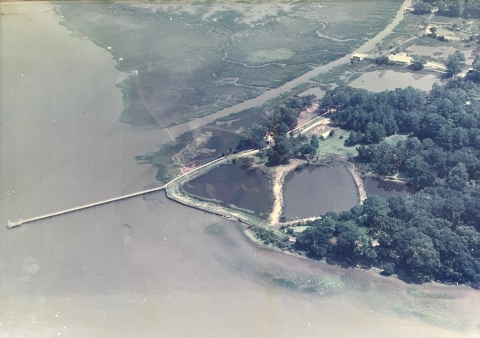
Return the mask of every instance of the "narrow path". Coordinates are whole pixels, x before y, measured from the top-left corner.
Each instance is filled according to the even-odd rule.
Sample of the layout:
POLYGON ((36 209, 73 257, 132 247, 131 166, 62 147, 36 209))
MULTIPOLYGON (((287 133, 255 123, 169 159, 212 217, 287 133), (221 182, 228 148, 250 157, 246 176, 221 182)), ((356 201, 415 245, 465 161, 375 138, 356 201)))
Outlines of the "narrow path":
POLYGON ((159 191, 165 189, 166 185, 163 186, 145 190, 138 192, 125 195, 100 201, 79 206, 59 211, 30 218, 22 220, 16 220, 12 221, 8 220, 7 227, 11 228, 19 226, 23 224, 30 223, 53 217, 63 215, 70 213, 111 203, 146 194, 159 191))
POLYGON ((286 175, 296 167, 300 162, 292 159, 290 163, 286 165, 276 167, 274 173, 275 175, 272 183, 274 188, 272 189, 273 195, 273 206, 272 211, 269 217, 270 224, 275 225, 279 224, 279 220, 284 207, 283 198, 283 185, 286 175))
POLYGON ((215 160, 196 168, 189 172, 179 176, 170 181, 166 184, 160 187, 148 189, 137 192, 108 199, 87 204, 42 215, 22 220, 20 219, 14 220, 12 221, 8 219, 7 228, 11 228, 20 226, 23 224, 30 223, 38 221, 57 216, 59 216, 74 212, 107 204, 151 193, 160 191, 165 189, 170 185, 184 178, 194 175, 210 166, 224 162, 230 159, 242 157, 256 154, 260 150, 248 150, 246 151, 224 157, 219 158, 215 160))
POLYGON ((181 134, 200 127, 214 121, 219 118, 248 109, 260 106, 268 101, 277 97, 308 81, 319 74, 327 72, 337 66, 350 62, 351 55, 357 53, 367 53, 375 48, 375 44, 382 41, 386 36, 390 34, 403 18, 405 13, 404 8, 411 6, 412 0, 405 0, 401 5, 393 21, 381 32, 351 53, 341 58, 327 64, 313 68, 313 69, 289 82, 286 83, 277 88, 271 89, 252 99, 244 101, 206 116, 185 123, 170 127, 165 129, 167 133, 171 138, 175 138, 181 134))
POLYGON ((348 169, 352 176, 357 187, 359 195, 359 204, 363 204, 363 203, 365 199, 366 201, 367 197, 366 191, 363 184, 363 181, 358 174, 353 163, 348 164, 348 169))

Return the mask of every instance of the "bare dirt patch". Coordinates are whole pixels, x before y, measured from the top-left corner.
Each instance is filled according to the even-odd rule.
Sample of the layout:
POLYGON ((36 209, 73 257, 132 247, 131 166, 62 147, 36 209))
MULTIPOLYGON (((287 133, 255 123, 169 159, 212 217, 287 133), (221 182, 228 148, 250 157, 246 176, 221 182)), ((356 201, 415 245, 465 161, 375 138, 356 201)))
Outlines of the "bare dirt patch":
POLYGON ((292 159, 289 164, 276 167, 273 172, 273 189, 272 189, 274 201, 272 211, 269 217, 270 223, 272 225, 278 225, 280 217, 282 213, 284 205, 283 200, 283 184, 286 176, 289 172, 293 170, 300 164, 304 162, 304 161, 296 159, 292 159))
POLYGON ((309 136, 313 135, 314 134, 320 137, 325 133, 328 132, 334 128, 330 126, 331 120, 330 118, 324 118, 316 123, 304 129, 303 133, 309 136))
POLYGON ((363 201, 367 199, 367 195, 362 180, 358 174, 353 163, 352 163, 347 167, 353 178, 357 187, 359 195, 359 204, 363 204, 363 201))

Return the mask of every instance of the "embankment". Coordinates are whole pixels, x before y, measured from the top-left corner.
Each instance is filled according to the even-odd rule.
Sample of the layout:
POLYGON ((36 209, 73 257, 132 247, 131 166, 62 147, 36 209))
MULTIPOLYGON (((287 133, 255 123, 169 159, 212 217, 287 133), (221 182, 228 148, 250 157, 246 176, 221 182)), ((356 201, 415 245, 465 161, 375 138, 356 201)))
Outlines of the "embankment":
POLYGON ((359 196, 359 204, 363 204, 363 201, 367 199, 367 195, 361 178, 358 174, 353 163, 348 163, 347 167, 353 178, 358 190, 359 196))

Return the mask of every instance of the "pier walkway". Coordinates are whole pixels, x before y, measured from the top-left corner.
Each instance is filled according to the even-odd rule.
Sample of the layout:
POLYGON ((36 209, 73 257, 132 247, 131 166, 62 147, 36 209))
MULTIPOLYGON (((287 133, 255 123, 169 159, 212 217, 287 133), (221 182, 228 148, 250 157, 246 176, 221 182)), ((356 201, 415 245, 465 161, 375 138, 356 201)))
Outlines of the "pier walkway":
POLYGON ((66 214, 90 208, 135 197, 163 190, 169 185, 177 181, 186 176, 196 173, 201 170, 207 169, 207 167, 218 164, 229 159, 248 155, 252 155, 258 152, 258 150, 248 150, 239 153, 219 158, 208 163, 198 167, 193 170, 175 178, 169 182, 162 186, 133 193, 88 204, 83 205, 39 216, 26 219, 8 220, 7 228, 11 228, 19 226, 23 224, 35 222, 49 218, 66 214))
POLYGON ((68 209, 35 217, 27 219, 21 220, 13 220, 15 221, 8 220, 7 228, 11 228, 19 226, 23 224, 29 223, 45 219, 52 217, 61 215, 90 208, 122 200, 146 194, 159 191, 165 189, 167 185, 163 185, 163 186, 150 189, 117 197, 104 200, 68 209))

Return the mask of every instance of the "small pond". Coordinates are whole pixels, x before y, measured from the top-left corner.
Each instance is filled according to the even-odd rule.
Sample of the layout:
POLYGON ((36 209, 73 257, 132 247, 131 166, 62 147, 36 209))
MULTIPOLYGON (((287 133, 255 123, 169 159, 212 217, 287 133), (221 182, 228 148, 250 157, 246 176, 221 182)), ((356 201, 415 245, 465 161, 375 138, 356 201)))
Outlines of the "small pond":
POLYGON ((405 88, 409 86, 426 91, 430 91, 434 83, 439 81, 435 75, 429 74, 424 74, 405 72, 397 72, 390 70, 385 71, 377 71, 365 73, 350 83, 350 86, 356 88, 361 88, 375 92, 380 92, 386 90, 393 90, 397 88, 405 88))
POLYGON ((183 185, 184 190, 191 194, 210 199, 218 200, 228 204, 232 204, 238 207, 251 210, 262 216, 266 217, 272 206, 272 199, 270 191, 270 181, 266 174, 260 169, 246 169, 242 168, 243 163, 239 160, 236 164, 220 166, 210 171, 205 175, 183 185))
POLYGON ((357 205, 359 197, 357 188, 351 175, 344 164, 341 164, 327 167, 310 166, 300 171, 295 171, 290 173, 286 176, 284 190, 284 215, 288 218, 300 218, 321 215, 331 211, 337 212, 349 210, 353 206, 357 205))
POLYGON ((371 177, 363 178, 363 182, 365 190, 368 195, 376 195, 381 197, 387 199, 392 196, 396 196, 407 193, 411 194, 415 193, 415 190, 401 183, 394 182, 390 181, 385 181, 378 178, 371 177))

